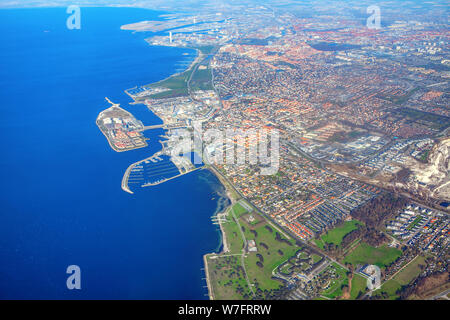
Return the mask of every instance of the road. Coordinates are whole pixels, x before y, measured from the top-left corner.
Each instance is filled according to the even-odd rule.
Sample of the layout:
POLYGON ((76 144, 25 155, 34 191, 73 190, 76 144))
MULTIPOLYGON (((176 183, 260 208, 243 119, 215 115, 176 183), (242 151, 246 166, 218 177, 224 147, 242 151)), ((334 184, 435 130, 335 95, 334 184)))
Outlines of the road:
POLYGON ((441 298, 443 298, 447 300, 450 300, 447 296, 450 292, 450 289, 448 289, 436 295, 429 299, 431 300, 435 300, 441 298))

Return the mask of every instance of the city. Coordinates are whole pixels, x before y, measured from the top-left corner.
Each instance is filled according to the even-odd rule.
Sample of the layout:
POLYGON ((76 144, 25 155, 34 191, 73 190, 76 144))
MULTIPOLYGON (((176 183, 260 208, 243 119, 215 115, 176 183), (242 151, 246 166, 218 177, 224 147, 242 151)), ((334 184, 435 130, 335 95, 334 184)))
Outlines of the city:
POLYGON ((300 313, 307 304, 347 305, 340 300, 352 300, 364 307, 360 300, 433 300, 438 304, 450 299, 449 259, 450 255, 450 31, 448 1, 295 0, 182 0, 82 0, 74 4, 69 0, 25 0, 0 2, 0 26, 2 37, 0 79, 3 83, 0 126, 5 150, 0 169, 3 181, 0 232, 0 299, 153 300, 170 315, 212 317, 222 314, 259 315, 262 309, 272 318, 281 318, 279 310, 300 313), (169 306, 159 300, 173 300, 169 306))
MULTIPOLYGON (((427 282, 433 282, 438 291, 448 290, 448 220, 450 195, 449 160, 449 136, 450 114, 448 104, 450 68, 448 24, 437 2, 410 9, 407 5, 382 11, 382 25, 375 28, 365 25, 360 13, 369 6, 359 3, 355 12, 344 9, 349 5, 323 7, 313 16, 303 14, 301 5, 288 5, 290 10, 274 6, 242 6, 217 13, 207 12, 193 16, 173 15, 163 22, 145 22, 122 26, 123 30, 165 32, 146 39, 151 45, 193 48, 200 54, 188 70, 163 81, 127 93, 138 103, 144 103, 168 125, 180 124, 195 131, 194 122, 200 122, 205 130, 277 130, 280 134, 279 168, 275 175, 260 175, 261 166, 216 160, 231 150, 242 146, 247 153, 256 143, 256 136, 233 137, 203 150, 196 150, 226 186, 233 205, 215 219, 223 233, 223 253, 205 255, 209 294, 212 299, 393 299, 412 297, 424 298, 440 292, 421 290, 427 282), (381 268, 378 287, 370 291, 366 285, 371 277, 372 264, 381 268), (422 13, 413 20, 407 18, 412 9, 422 13)), ((177 145, 181 128, 167 130, 167 140, 163 142, 167 156, 177 145)))

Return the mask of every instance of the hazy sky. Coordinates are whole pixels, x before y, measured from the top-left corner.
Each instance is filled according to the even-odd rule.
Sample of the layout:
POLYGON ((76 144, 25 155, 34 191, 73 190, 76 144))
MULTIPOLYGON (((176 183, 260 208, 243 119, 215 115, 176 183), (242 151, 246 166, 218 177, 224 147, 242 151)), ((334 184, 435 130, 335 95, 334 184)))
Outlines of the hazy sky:
POLYGON ((0 0, 0 7, 24 7, 47 6, 57 6, 80 5, 80 6, 87 5, 95 5, 99 6, 110 5, 133 6, 158 5, 162 5, 172 3, 172 4, 176 1, 172 0, 0 0))
POLYGON ((321 3, 328 4, 332 3, 336 4, 340 2, 343 3, 348 2, 360 5, 365 4, 369 5, 372 4, 383 5, 387 7, 396 7, 395 3, 414 6, 427 4, 431 5, 434 3, 439 4, 441 8, 445 11, 449 10, 448 0, 433 0, 429 1, 419 0, 0 0, 0 8, 25 7, 60 6, 78 5, 81 6, 120 6, 147 7, 153 9, 170 9, 174 11, 186 9, 197 9, 206 4, 209 8, 222 6, 224 4, 242 4, 265 5, 270 4, 276 8, 278 5, 290 3, 303 4, 313 3, 316 5, 321 3))

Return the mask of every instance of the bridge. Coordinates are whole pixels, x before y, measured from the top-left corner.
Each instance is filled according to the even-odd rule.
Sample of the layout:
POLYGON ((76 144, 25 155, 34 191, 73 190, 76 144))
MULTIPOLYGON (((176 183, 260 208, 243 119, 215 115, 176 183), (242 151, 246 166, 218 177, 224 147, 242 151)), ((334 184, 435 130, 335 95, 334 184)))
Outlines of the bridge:
POLYGON ((143 131, 153 129, 163 128, 166 126, 163 124, 159 125, 155 125, 145 126, 143 127, 143 131))
POLYGON ((184 123, 176 123, 172 124, 165 124, 144 126, 142 131, 153 129, 160 129, 158 128, 169 129, 185 128, 188 126, 184 123))

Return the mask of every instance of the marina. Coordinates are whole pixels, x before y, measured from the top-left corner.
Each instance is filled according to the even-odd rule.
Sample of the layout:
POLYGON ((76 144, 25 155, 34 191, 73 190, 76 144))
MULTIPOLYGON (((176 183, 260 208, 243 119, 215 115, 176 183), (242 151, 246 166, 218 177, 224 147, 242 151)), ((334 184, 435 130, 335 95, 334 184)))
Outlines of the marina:
POLYGON ((203 166, 194 166, 187 156, 182 156, 178 157, 174 156, 171 157, 160 152, 158 152, 150 157, 132 164, 127 169, 122 180, 122 188, 124 191, 132 194, 134 192, 129 188, 138 187, 143 187, 154 186, 168 181, 189 173, 203 168, 203 166))

